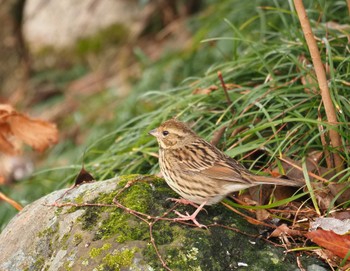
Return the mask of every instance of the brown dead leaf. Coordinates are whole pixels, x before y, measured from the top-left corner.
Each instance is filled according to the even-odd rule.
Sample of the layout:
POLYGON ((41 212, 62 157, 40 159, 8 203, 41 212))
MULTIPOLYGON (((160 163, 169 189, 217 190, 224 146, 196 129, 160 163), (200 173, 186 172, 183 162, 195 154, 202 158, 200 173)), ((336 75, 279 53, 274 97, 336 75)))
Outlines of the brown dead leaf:
POLYGON ((77 186, 83 183, 87 183, 92 182, 95 180, 93 176, 87 171, 86 171, 84 167, 83 166, 80 172, 76 178, 74 186, 77 186))
MULTIPOLYGON (((206 88, 198 88, 193 91, 192 94, 205 94, 209 95, 210 94, 214 91, 218 90, 219 88, 219 87, 215 85, 212 85, 206 88)), ((236 88, 240 88, 242 87, 236 84, 229 83, 224 85, 227 90, 230 90, 236 88)))
MULTIPOLYGON (((11 132, 8 124, 6 123, 0 123, 0 150, 4 153, 13 155, 19 152, 19 147, 21 147, 17 144, 15 144, 15 140, 11 134, 11 132)), ((0 120, 1 122, 1 117, 0 120)))
POLYGON ((20 150, 20 144, 22 141, 38 151, 41 152, 48 148, 51 144, 56 144, 58 140, 58 131, 55 124, 41 120, 29 118, 29 117, 16 111, 11 105, 4 104, 0 104, 0 150, 8 154, 17 154, 20 150))
POLYGON ((211 86, 207 87, 209 88, 198 88, 193 91, 192 94, 205 94, 209 95, 212 92, 218 89, 218 87, 214 85, 211 86))
POLYGON ((271 215, 267 210, 263 209, 257 209, 255 215, 256 215, 256 219, 260 221, 265 221, 271 218, 271 215))
POLYGON ((327 231, 319 229, 319 230, 308 232, 305 236, 318 245, 327 249, 336 255, 342 258, 344 258, 349 251, 350 249, 350 236, 346 235, 339 235, 335 233, 332 231, 327 231))
POLYGON ((55 124, 44 121, 31 119, 21 114, 13 115, 8 119, 9 126, 12 132, 15 136, 22 140, 27 144, 31 146, 36 150, 40 152, 44 151, 46 149, 51 145, 56 144, 58 140, 58 132, 55 124))
POLYGON ((333 183, 328 185, 328 187, 334 197, 337 197, 337 204, 341 204, 346 202, 349 200, 350 196, 350 194, 349 183, 345 182, 343 183, 333 183))
POLYGON ((302 236, 301 231, 297 230, 290 229, 286 224, 283 224, 279 226, 271 233, 272 234, 268 237, 279 237, 283 235, 296 236, 302 236))

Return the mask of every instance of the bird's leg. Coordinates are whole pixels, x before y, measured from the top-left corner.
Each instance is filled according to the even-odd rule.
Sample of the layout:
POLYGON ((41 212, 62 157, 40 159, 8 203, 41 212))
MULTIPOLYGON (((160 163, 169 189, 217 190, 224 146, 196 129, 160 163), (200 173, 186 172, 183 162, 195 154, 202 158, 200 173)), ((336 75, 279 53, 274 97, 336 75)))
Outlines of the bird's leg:
POLYGON ((178 199, 176 198, 168 198, 165 200, 168 200, 172 201, 176 203, 187 205, 190 205, 196 208, 197 208, 200 206, 196 204, 189 200, 187 200, 183 198, 178 199))
POLYGON ((186 211, 186 215, 184 215, 176 211, 174 212, 180 217, 173 219, 176 221, 187 221, 191 220, 195 225, 201 228, 202 227, 206 227, 206 226, 199 223, 196 219, 196 217, 201 210, 202 210, 204 206, 207 202, 208 201, 204 201, 196 210, 192 215, 189 215, 186 211))
MULTIPOLYGON (((168 200, 172 201, 176 203, 187 205, 190 205, 196 208, 199 208, 199 205, 198 205, 193 202, 189 200, 187 200, 183 198, 178 199, 176 198, 169 198, 165 199, 168 200)), ((201 208, 207 213, 208 214, 207 210, 205 208, 201 208)))

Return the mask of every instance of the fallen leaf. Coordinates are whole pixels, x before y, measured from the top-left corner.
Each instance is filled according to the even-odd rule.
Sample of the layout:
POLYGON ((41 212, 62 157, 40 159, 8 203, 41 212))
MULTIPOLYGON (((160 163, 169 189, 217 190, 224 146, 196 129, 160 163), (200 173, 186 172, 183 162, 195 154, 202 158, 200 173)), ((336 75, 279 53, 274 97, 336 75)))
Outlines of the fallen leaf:
POLYGON ((336 255, 342 258, 346 256, 350 249, 350 236, 346 235, 339 235, 335 233, 332 231, 327 231, 319 229, 318 230, 309 232, 304 235, 308 238, 313 242, 317 244, 322 247, 327 249, 336 255))
POLYGON ((310 223, 310 229, 312 230, 316 230, 317 228, 321 228, 324 230, 330 230, 337 234, 342 235, 348 233, 350 230, 350 219, 346 219, 342 220, 335 218, 325 218, 319 217, 321 218, 316 218, 315 221, 310 223))
POLYGON ((208 88, 198 88, 193 91, 192 94, 209 94, 214 91, 218 89, 218 87, 214 85, 211 85, 213 86, 209 86, 208 88))
POLYGON ((51 145, 56 144, 58 140, 58 132, 56 126, 53 124, 45 121, 39 120, 30 119, 24 115, 20 114, 12 115, 8 120, 9 125, 12 132, 15 136, 22 140, 27 144, 31 146, 36 150, 40 152, 44 151, 46 149, 51 145))
POLYGON ((271 233, 272 234, 268 237, 280 237, 282 235, 297 236, 301 236, 301 231, 297 230, 290 229, 286 224, 283 224, 279 226, 271 233))
POLYGON ((348 182, 343 182, 345 183, 333 183, 328 185, 328 187, 330 190, 333 196, 337 198, 336 204, 340 204, 344 203, 348 201, 350 197, 350 190, 349 188, 350 186, 348 182))
MULTIPOLYGON (((212 85, 206 88, 198 88, 193 91, 192 94, 208 94, 206 95, 212 94, 210 93, 219 89, 219 87, 215 85, 212 85)), ((224 84, 224 85, 227 90, 231 90, 232 89, 242 87, 236 84, 224 84)))
POLYGON ((5 104, 0 104, 0 150, 5 153, 14 155, 20 153, 21 141, 29 145, 34 149, 41 152, 53 144, 56 144, 58 140, 58 131, 55 124, 45 121, 30 118, 24 114, 17 112, 11 105, 5 104))
POLYGON ((77 186, 83 183, 93 182, 95 180, 93 176, 87 171, 86 171, 84 167, 83 166, 80 172, 76 178, 74 186, 77 186))
POLYGON ((4 123, 2 124, 0 124, 0 150, 4 153, 13 155, 19 152, 19 148, 18 144, 15 144, 13 136, 11 134, 10 129, 8 124, 4 123))

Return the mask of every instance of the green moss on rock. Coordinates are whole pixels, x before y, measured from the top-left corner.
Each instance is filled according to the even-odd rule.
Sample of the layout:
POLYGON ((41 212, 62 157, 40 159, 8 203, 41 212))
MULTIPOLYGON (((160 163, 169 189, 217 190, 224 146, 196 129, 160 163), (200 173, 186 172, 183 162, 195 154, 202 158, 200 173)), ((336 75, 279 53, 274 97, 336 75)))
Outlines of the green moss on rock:
POLYGON ((102 252, 110 249, 111 248, 111 244, 110 243, 106 243, 100 248, 91 248, 90 252, 89 253, 89 254, 91 258, 95 258, 101 255, 102 252))
POLYGON ((114 250, 112 254, 109 254, 105 256, 102 260, 102 264, 98 266, 97 270, 102 270, 100 271, 109 270, 113 270, 118 271, 122 269, 123 268, 127 268, 130 270, 136 270, 132 268, 132 267, 134 256, 137 249, 125 249, 121 251, 114 250))
POLYGON ((78 233, 76 233, 75 235, 74 233, 73 242, 75 246, 77 246, 81 243, 83 239, 82 234, 78 233))

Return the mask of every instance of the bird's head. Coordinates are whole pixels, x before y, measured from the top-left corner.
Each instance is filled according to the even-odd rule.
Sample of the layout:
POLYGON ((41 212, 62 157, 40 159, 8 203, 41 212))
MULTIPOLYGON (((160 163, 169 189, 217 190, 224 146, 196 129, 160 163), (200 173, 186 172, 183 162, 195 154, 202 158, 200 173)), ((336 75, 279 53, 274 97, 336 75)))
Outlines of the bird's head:
POLYGON ((149 134, 156 137, 158 142, 159 146, 164 149, 173 149, 180 148, 194 141, 198 136, 185 124, 181 122, 174 119, 170 119, 161 124, 159 127, 149 132, 149 134))

